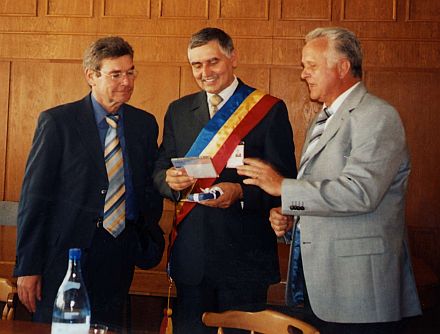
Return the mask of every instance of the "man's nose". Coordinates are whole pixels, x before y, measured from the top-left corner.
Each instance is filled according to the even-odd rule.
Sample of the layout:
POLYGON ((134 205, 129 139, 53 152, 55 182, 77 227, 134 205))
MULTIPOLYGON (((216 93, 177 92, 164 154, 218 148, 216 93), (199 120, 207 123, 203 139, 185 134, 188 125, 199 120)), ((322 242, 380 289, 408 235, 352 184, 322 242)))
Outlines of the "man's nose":
POLYGON ((309 75, 308 71, 304 68, 302 71, 300 77, 301 75, 301 79, 304 79, 309 76, 309 75))
POLYGON ((129 85, 131 80, 130 79, 128 75, 126 74, 128 73, 122 73, 122 77, 120 82, 121 84, 126 86, 129 85))
POLYGON ((202 76, 204 77, 208 77, 210 76, 212 72, 210 66, 208 64, 204 64, 202 68, 202 76))

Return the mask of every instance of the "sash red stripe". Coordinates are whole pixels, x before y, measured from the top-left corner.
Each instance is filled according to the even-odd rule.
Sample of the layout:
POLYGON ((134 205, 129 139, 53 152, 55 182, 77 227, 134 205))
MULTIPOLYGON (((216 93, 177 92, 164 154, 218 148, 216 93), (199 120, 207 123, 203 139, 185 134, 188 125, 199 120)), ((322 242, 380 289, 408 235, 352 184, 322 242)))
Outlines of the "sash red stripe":
MULTIPOLYGON (((222 172, 225 167, 229 158, 236 147, 242 140, 267 114, 271 109, 279 100, 279 99, 270 95, 266 95, 260 99, 239 124, 232 132, 228 138, 213 158, 213 164, 219 174, 222 172)), ((177 227, 180 223, 196 205, 198 203, 192 202, 185 202, 174 219, 173 230, 170 235, 170 246, 170 250, 177 236, 177 227)), ((199 179, 196 183, 193 189, 193 192, 199 192, 201 188, 206 188, 212 186, 217 179, 213 178, 207 179, 199 179)))

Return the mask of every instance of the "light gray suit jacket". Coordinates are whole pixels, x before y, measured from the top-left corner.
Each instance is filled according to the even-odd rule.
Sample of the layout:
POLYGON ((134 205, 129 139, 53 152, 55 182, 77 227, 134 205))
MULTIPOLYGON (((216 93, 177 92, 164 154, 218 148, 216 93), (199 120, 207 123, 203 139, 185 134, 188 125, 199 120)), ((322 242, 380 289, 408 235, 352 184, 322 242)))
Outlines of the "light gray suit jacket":
MULTIPOLYGON (((301 216, 301 249, 305 279, 312 310, 320 318, 328 322, 357 323, 395 321, 403 317, 418 315, 421 311, 408 249, 404 217, 405 195, 410 165, 403 125, 396 110, 386 102, 368 93, 362 82, 350 94, 333 116, 321 138, 311 153, 311 158, 301 179, 286 179, 282 185, 282 208, 284 214, 301 216)), ((313 125, 306 136, 307 144, 313 125)))

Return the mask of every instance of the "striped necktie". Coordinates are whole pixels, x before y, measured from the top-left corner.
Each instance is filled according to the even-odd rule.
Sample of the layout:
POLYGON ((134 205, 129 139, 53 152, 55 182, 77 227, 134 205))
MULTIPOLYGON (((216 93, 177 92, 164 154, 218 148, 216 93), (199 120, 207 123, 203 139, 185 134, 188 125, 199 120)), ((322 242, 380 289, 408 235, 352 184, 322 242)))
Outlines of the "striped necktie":
POLYGON ((214 116, 218 109, 218 105, 223 101, 223 99, 220 95, 216 94, 213 94, 209 99, 210 104, 211 106, 211 110, 210 112, 211 118, 214 116))
POLYGON ((318 142, 325 128, 325 124, 328 119, 332 114, 328 108, 324 108, 318 116, 311 134, 308 145, 304 153, 301 158, 300 165, 297 177, 298 179, 301 178, 307 165, 309 161, 311 152, 318 142))
POLYGON ((107 115, 106 120, 109 126, 105 140, 105 150, 104 155, 109 183, 109 187, 105 198, 104 215, 104 220, 103 225, 106 230, 116 238, 123 230, 125 226, 125 194, 124 171, 122 151, 117 132, 117 130, 119 115, 107 115))

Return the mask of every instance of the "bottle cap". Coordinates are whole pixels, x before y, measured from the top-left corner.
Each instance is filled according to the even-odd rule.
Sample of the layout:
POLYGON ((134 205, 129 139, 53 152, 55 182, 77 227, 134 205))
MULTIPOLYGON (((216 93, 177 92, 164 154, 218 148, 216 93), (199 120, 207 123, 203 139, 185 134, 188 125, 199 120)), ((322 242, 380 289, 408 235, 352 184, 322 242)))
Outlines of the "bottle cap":
POLYGON ((81 249, 77 248, 72 248, 70 249, 69 250, 69 259, 72 260, 76 260, 80 259, 81 255, 81 249))

